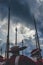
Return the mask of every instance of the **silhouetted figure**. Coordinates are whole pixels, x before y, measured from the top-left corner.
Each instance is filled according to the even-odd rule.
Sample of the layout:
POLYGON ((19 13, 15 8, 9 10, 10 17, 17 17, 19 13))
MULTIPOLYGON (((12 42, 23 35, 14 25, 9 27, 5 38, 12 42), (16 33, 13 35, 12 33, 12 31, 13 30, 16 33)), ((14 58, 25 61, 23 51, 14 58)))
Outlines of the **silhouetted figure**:
POLYGON ((26 57, 28 56, 20 55, 19 51, 21 51, 25 49, 27 47, 23 47, 15 46, 16 47, 12 47, 9 51, 10 52, 13 54, 10 58, 9 60, 8 58, 8 62, 7 60, 6 65, 36 65, 34 61, 33 62, 30 58, 26 57))

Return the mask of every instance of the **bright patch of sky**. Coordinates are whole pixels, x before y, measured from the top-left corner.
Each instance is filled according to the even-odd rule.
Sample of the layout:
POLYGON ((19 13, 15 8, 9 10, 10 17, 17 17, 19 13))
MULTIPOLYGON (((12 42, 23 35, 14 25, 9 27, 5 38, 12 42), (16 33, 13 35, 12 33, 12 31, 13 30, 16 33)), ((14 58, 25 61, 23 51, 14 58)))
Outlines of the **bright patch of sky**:
POLYGON ((6 21, 6 17, 3 21, 3 23, 0 19, 0 28, 5 24, 7 20, 6 21))
POLYGON ((37 2, 42 2, 43 0, 37 0, 37 2))
MULTIPOLYGON (((22 24, 18 23, 17 26, 15 23, 14 26, 12 22, 10 22, 10 42, 16 43, 15 42, 15 32, 16 34, 15 30, 16 26, 18 30, 17 32, 17 35, 18 43, 22 41, 22 39, 29 39, 30 36, 33 40, 35 33, 35 31, 33 30, 29 30, 31 29, 22 24)), ((1 39, 5 41, 7 37, 7 26, 8 26, 6 21, 8 20, 6 19, 2 21, 4 22, 3 23, 1 22, 0 21, 1 26, 0 27, 1 31, 0 34, 2 33, 2 35, 1 34, 0 36, 1 36, 0 38, 1 39), (1 38, 3 35, 5 37, 1 38)))
MULTIPOLYGON (((23 24, 20 23, 14 24, 11 19, 10 24, 10 41, 11 43, 15 43, 15 32, 16 34, 15 30, 16 26, 18 30, 17 33, 17 38, 18 42, 17 40, 18 43, 22 42, 22 40, 27 39, 29 40, 30 36, 32 41, 33 41, 33 45, 36 45, 34 44, 35 42, 35 31, 34 30, 29 28, 23 24)), ((2 24, 0 28, 0 39, 3 41, 1 42, 6 42, 7 40, 6 41, 7 37, 7 25, 8 27, 7 23, 7 19, 4 19, 4 20, 0 22, 0 24, 2 24), (2 22, 4 23, 1 23, 2 22)), ((40 42, 42 43, 42 38, 40 38, 40 42)), ((38 34, 39 34, 39 33, 38 32, 38 34)))

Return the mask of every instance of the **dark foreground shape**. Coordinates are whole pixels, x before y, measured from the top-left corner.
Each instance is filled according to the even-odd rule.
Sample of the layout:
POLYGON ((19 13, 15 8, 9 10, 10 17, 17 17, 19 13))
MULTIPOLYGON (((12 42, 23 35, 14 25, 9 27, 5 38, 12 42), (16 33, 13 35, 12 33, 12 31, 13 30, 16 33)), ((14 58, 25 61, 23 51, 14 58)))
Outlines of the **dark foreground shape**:
POLYGON ((36 65, 36 63, 32 60, 26 56, 21 55, 21 56, 12 57, 7 61, 5 65, 36 65))

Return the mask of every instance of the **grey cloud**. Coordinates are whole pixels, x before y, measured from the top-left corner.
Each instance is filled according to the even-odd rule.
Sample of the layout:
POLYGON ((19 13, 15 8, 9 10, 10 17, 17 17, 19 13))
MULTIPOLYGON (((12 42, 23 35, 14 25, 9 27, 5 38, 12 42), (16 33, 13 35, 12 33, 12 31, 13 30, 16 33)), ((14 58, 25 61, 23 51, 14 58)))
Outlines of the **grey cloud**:
MULTIPOLYGON (((10 14, 11 12, 11 17, 14 16, 15 18, 15 16, 20 18, 25 21, 27 22, 25 23, 31 23, 33 21, 30 10, 30 6, 28 4, 27 0, 12 0, 10 4, 11 6, 11 10, 10 14)), ((0 18, 2 18, 2 19, 7 16, 9 15, 7 15, 8 13, 8 8, 9 0, 0 0, 1 5, 0 6, 1 7, 3 8, 0 8, 0 12, 2 16, 0 18)))
MULTIPOLYGON (((41 16, 42 14, 41 13, 43 13, 42 10, 43 5, 42 5, 39 7, 39 6, 36 0, 34 0, 32 1, 32 0, 11 0, 11 3, 10 4, 11 4, 11 12, 10 13, 11 13, 11 19, 12 17, 18 17, 19 19, 16 20, 17 23, 19 21, 19 19, 22 19, 22 22, 24 20, 25 22, 22 23, 25 23, 27 26, 30 26, 30 28, 33 27, 33 25, 31 26, 29 25, 29 23, 33 24, 34 22, 33 21, 35 20, 33 19, 32 15, 33 16, 31 12, 31 10, 34 12, 37 12, 35 10, 37 10, 38 8, 39 12, 40 12, 40 16, 39 16, 39 19, 40 21, 39 22, 37 22, 38 26, 39 26, 39 30, 43 32, 43 28, 40 26, 41 25, 41 22, 40 21, 43 21, 43 20, 40 20, 40 17, 43 17, 41 16), (32 9, 31 9, 32 8, 32 9)), ((3 18, 8 16, 8 4, 9 4, 9 0, 0 0, 0 2, 1 4, 0 4, 0 13, 1 13, 1 15, 0 18, 2 18, 3 19, 3 18), (1 7, 2 7, 2 8, 1 7)), ((35 14, 35 13, 34 13, 35 14)), ((15 21, 14 22, 15 22, 15 21)))

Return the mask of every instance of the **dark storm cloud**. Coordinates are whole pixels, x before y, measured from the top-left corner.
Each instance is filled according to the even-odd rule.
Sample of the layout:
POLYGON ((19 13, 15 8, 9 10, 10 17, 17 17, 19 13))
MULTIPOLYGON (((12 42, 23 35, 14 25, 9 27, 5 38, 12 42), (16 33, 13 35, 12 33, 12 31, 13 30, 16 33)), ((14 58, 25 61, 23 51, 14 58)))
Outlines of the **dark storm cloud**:
MULTIPOLYGON (((14 16, 15 17, 16 16, 20 18, 28 23, 28 22, 32 22, 33 19, 32 18, 29 6, 28 5, 27 0, 10 0, 11 1, 10 4, 11 11, 10 9, 11 13, 11 17, 14 16)), ((0 0, 0 12, 2 16, 0 18, 3 18, 7 16, 6 14, 8 14, 8 8, 9 0, 0 0), (2 7, 2 8, 1 9, 1 7, 2 7)))
POLYGON ((7 18, 7 9, 6 6, 4 6, 0 5, 0 20, 3 20, 6 16, 7 18), (4 9, 5 7, 6 9, 4 9))

